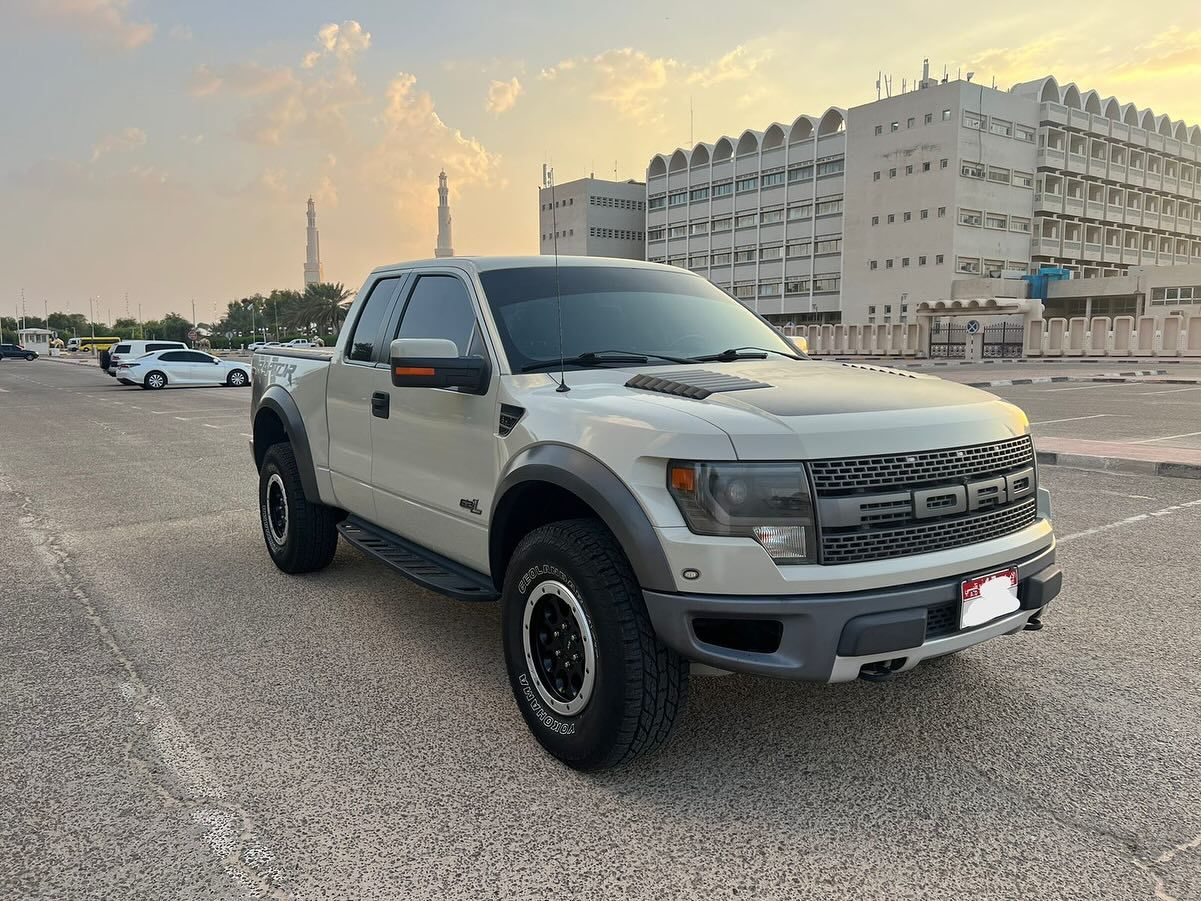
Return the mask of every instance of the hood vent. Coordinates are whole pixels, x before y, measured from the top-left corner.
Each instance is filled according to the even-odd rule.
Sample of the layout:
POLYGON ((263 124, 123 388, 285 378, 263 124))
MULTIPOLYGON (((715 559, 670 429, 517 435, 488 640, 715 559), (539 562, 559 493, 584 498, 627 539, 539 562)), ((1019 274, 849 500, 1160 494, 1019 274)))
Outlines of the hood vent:
POLYGON ((917 375, 888 368, 874 366, 857 363, 842 362, 843 366, 867 371, 893 375, 911 379, 918 379, 917 375))
POLYGON ((701 400, 714 393, 773 387, 768 384, 722 373, 704 370, 691 370, 676 372, 666 372, 659 375, 638 374, 625 383, 627 387, 701 400))

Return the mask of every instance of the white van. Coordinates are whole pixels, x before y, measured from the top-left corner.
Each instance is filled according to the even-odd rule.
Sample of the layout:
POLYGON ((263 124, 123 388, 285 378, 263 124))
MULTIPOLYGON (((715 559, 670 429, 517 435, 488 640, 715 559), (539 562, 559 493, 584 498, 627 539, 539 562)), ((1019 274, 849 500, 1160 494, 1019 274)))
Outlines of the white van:
POLYGON ((187 345, 181 342, 171 341, 137 340, 121 341, 111 349, 107 370, 108 375, 115 377, 117 372, 118 363, 123 359, 128 360, 153 352, 162 350, 187 349, 187 345))

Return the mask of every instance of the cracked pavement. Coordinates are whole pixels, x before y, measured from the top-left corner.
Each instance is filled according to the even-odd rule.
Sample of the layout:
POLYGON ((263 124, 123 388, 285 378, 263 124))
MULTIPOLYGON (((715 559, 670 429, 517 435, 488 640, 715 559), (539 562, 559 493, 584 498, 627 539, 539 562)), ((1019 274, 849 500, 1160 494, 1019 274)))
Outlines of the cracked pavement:
POLYGON ((246 446, 248 390, 126 390, 89 368, 5 362, 0 375, 0 584, 0 897, 40 899, 707 897, 894 899, 1201 899, 1201 651, 1201 593, 1196 589, 1201 506, 1185 507, 1095 532, 1090 530, 1201 498, 1201 483, 1048 468, 1066 583, 1041 632, 1005 637, 884 684, 809 685, 742 676, 694 679, 687 714, 669 747, 625 770, 589 776, 568 771, 542 754, 514 708, 502 664, 496 609, 430 596, 343 546, 328 571, 290 578, 273 569, 260 543, 254 477, 246 446))

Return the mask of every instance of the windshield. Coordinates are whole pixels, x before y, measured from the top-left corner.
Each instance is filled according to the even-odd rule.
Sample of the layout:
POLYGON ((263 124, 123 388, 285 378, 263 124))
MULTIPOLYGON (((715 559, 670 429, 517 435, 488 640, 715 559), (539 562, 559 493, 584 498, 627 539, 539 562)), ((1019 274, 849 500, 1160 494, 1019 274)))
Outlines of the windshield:
MULTIPOLYGON (((755 347, 793 355, 797 352, 768 325, 708 281, 689 273, 639 268, 588 266, 562 266, 557 270, 562 302, 563 356, 570 358, 593 352, 614 351, 652 356, 647 365, 671 365, 671 361, 653 359, 653 355, 682 358, 718 354, 730 348, 755 347)), ((559 324, 556 308, 556 271, 552 266, 490 270, 479 274, 513 372, 560 357, 559 324)), ((569 362, 567 368, 582 368, 569 362)))

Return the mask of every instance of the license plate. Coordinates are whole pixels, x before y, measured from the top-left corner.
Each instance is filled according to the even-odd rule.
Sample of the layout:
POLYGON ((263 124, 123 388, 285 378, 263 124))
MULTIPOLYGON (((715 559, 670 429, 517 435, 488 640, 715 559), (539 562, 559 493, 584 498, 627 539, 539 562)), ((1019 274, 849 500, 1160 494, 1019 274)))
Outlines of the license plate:
POLYGON ((961 629, 971 628, 988 622, 1019 609, 1018 588, 1018 573, 1015 567, 966 580, 961 583, 961 629))

